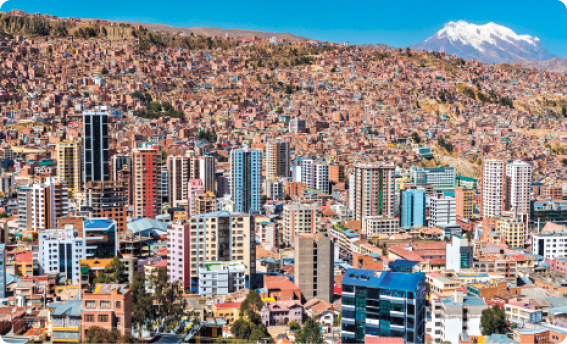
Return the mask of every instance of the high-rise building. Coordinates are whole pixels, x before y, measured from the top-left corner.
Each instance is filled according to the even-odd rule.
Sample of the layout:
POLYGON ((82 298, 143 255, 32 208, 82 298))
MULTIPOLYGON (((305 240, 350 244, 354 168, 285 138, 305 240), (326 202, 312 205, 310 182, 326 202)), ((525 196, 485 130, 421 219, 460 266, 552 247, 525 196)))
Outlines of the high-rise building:
POLYGON ((365 343, 371 337, 392 337, 403 338, 404 343, 425 343, 425 324, 426 302, 425 293, 426 276, 423 272, 408 273, 357 269, 351 268, 345 272, 342 284, 341 343, 365 343))
POLYGON ((85 247, 85 254, 86 258, 114 258, 117 254, 118 241, 117 240, 117 225, 115 221, 107 219, 93 219, 84 222, 83 229, 83 236, 85 247))
POLYGON ((473 267, 473 246, 468 246, 468 239, 464 239, 457 236, 452 236, 452 242, 447 244, 446 245, 446 269, 451 270, 457 273, 461 272, 461 269, 467 269, 473 267))
POLYGON ((168 242, 167 247, 168 251, 167 272, 170 282, 178 282, 182 283, 185 290, 189 289, 191 285, 191 273, 190 269, 191 265, 190 254, 191 243, 190 228, 190 224, 184 224, 174 223, 167 228, 168 236, 168 242))
POLYGON ((435 227, 437 225, 443 225, 456 224, 456 202, 455 198, 446 196, 440 193, 437 193, 432 197, 428 199, 429 203, 429 212, 428 227, 431 228, 435 227))
POLYGON ((32 203, 32 223, 34 231, 39 231, 56 228, 56 218, 68 216, 68 193, 67 188, 62 185, 56 178, 47 177, 43 183, 34 184, 31 191, 32 203))
POLYGON ((317 217, 317 212, 318 206, 298 203, 288 204, 284 205, 283 218, 283 231, 284 229, 283 239, 284 243, 290 245, 295 242, 295 238, 296 234, 305 233, 316 233, 317 217))
POLYGON ((169 204, 173 207, 177 207, 180 203, 187 204, 188 200, 188 185, 190 177, 190 170, 189 157, 181 156, 167 156, 167 180, 169 204))
POLYGON ((318 190, 325 194, 329 194, 329 165, 324 163, 318 162, 314 160, 302 160, 301 171, 301 183, 305 184, 309 188, 318 190))
POLYGON ((258 150, 250 150, 246 145, 244 149, 234 150, 230 153, 231 182, 230 183, 232 200, 235 202, 235 208, 237 212, 261 211, 262 179, 262 151, 258 150))
POLYGON ((190 179, 188 185, 188 215, 191 216, 196 215, 195 202, 196 198, 196 194, 200 193, 205 192, 205 187, 202 180, 200 178, 198 179, 190 179))
POLYGON ((368 239, 378 237, 381 235, 388 235, 398 234, 400 231, 400 220, 398 217, 383 215, 385 216, 365 216, 362 221, 362 234, 365 234, 368 239))
POLYGON ((463 218, 473 218, 474 198, 473 190, 465 188, 459 187, 455 187, 456 211, 456 215, 463 218))
POLYGON ((411 171, 412 173, 412 181, 415 186, 422 186, 426 184, 431 184, 434 189, 451 189, 455 188, 456 184, 456 169, 453 167, 430 167, 420 168, 412 167, 411 171))
MULTIPOLYGON (((530 210, 530 193, 532 181, 532 167, 529 163, 521 161, 515 161, 506 165, 506 210, 508 210, 518 214, 523 214, 526 218, 526 224, 529 220, 530 210)), ((527 226, 525 226, 525 237, 527 240, 527 226)))
POLYGON ((83 112, 84 150, 84 183, 91 181, 105 181, 110 179, 110 165, 108 127, 108 113, 105 106, 93 111, 87 111, 83 112))
POLYGON ((0 245, 0 298, 4 299, 6 296, 6 253, 5 244, 3 243, 1 244, 0 245))
POLYGON ((81 164, 82 158, 81 141, 63 141, 56 144, 57 166, 57 176, 60 182, 64 184, 72 195, 78 192, 81 192, 83 187, 82 182, 82 169, 81 164))
POLYGON ((510 248, 523 248, 526 239, 524 235, 528 232, 525 228, 525 224, 520 217, 516 217, 512 216, 508 217, 506 216, 502 216, 497 220, 496 225, 496 232, 503 235, 505 237, 506 243, 510 248))
POLYGON ((294 280, 296 284, 301 290, 303 298, 308 301, 316 298, 333 304, 334 298, 334 241, 326 235, 322 234, 299 234, 295 236, 294 247, 295 266, 294 273, 294 280))
MULTIPOLYGON (((182 245, 189 245, 190 249, 183 247, 181 251, 185 262, 190 262, 191 293, 196 293, 199 289, 199 276, 198 269, 206 262, 242 262, 245 266, 246 287, 249 288, 256 273, 256 257, 255 224, 251 217, 244 213, 230 213, 226 211, 219 211, 206 214, 200 214, 190 218, 190 240, 185 240, 182 245)), ((168 243, 174 246, 179 239, 168 235, 168 243)))
POLYGON ((85 258, 85 248, 84 239, 74 237, 73 227, 69 226, 64 229, 56 229, 46 230, 39 233, 39 255, 38 259, 40 275, 49 274, 64 274, 66 280, 70 280, 72 284, 80 285, 80 279, 81 275, 80 268, 80 260, 85 258))
POLYGON ((349 191, 354 193, 353 198, 355 219, 360 222, 364 216, 389 215, 393 215, 395 206, 395 165, 384 163, 378 163, 376 164, 357 164, 354 168, 352 184, 349 185, 349 191))
POLYGON ((336 183, 343 183, 345 182, 345 178, 344 165, 330 165, 329 168, 329 181, 336 183))
POLYGON ((133 171, 132 182, 134 202, 134 218, 145 217, 153 218, 161 214, 162 198, 162 187, 161 172, 162 156, 160 150, 155 147, 153 148, 143 148, 132 150, 133 164, 133 171))
POLYGON ((266 145, 266 178, 269 179, 273 177, 288 177, 290 172, 290 142, 285 142, 280 139, 276 139, 278 140, 268 142, 266 145))
POLYGON ((33 205, 32 188, 28 187, 23 187, 18 190, 18 227, 19 231, 22 231, 33 228, 33 205))
POLYGON ((480 196, 481 217, 494 218, 500 216, 503 210, 505 210, 505 191, 506 169, 506 165, 505 161, 489 159, 484 159, 482 166, 482 176, 480 180, 481 198, 480 196))
POLYGON ((116 154, 111 157, 111 180, 119 180, 124 179, 120 174, 120 172, 125 170, 130 172, 132 169, 132 157, 127 154, 116 154))
POLYGON ((205 191, 209 191, 216 192, 216 177, 215 173, 216 171, 215 158, 210 156, 196 156, 194 157, 190 157, 190 179, 201 179, 205 187, 205 191))
POLYGON ((425 226, 426 193, 424 189, 415 187, 405 189, 401 190, 400 214, 401 228, 408 229, 415 228, 419 226, 425 226))
POLYGON ((283 201, 284 199, 284 180, 280 179, 271 178, 267 178, 264 184, 264 188, 266 195, 268 199, 273 200, 283 201))
POLYGON ((125 233, 127 224, 128 200, 128 185, 126 180, 111 181, 92 181, 87 183, 85 187, 85 197, 89 212, 90 218, 105 218, 116 221, 118 233, 125 233))

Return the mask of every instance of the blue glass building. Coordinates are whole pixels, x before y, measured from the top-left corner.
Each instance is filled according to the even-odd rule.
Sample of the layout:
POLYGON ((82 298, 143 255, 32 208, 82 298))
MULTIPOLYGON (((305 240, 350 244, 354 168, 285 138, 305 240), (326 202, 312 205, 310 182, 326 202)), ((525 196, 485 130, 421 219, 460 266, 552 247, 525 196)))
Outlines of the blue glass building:
POLYGON ((401 228, 410 229, 419 226, 425 226, 425 215, 426 197, 426 193, 423 188, 412 188, 401 190, 400 213, 401 228))
POLYGON ((114 220, 109 220, 105 218, 93 219, 84 222, 83 233, 84 245, 85 243, 86 258, 114 258, 117 254, 117 224, 114 220))
POLYGON ((364 343, 367 336, 392 337, 404 338, 405 343, 424 343, 425 329, 425 274, 420 272, 411 274, 385 271, 365 270, 351 268, 347 270, 343 279, 342 296, 341 343, 364 343))
POLYGON ((232 198, 235 203, 235 208, 236 212, 242 212, 247 213, 251 211, 261 211, 262 179, 262 150, 250 150, 247 148, 231 151, 230 155, 231 183, 230 185, 232 198))

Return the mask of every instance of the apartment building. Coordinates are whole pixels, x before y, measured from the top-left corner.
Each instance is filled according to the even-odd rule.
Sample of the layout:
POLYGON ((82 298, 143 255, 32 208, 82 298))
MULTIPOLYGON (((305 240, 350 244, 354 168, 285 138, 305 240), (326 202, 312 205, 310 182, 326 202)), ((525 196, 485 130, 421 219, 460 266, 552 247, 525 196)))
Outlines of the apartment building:
POLYGON ((276 139, 266 143, 266 179, 270 179, 276 177, 288 177, 290 172, 290 142, 283 141, 280 139, 276 139))
POLYGON ((192 156, 189 161, 190 167, 189 165, 190 171, 189 179, 201 179, 205 188, 205 191, 211 191, 216 193, 216 175, 215 177, 216 167, 215 158, 211 156, 192 156))
POLYGON ((482 165, 482 176, 480 180, 481 198, 480 197, 481 216, 483 217, 494 218, 500 216, 505 209, 506 202, 505 201, 506 192, 505 188, 506 176, 506 162, 501 160, 485 159, 482 165))
POLYGON ((363 270, 350 268, 346 271, 342 283, 341 343, 366 343, 373 337, 393 337, 402 338, 407 343, 425 343, 425 274, 420 272, 410 274, 385 271, 363 270))
POLYGON ((82 178, 83 174, 81 165, 82 159, 82 150, 80 141, 63 141, 57 143, 56 147, 57 165, 57 177, 68 189, 71 195, 82 191, 83 186, 82 183, 82 178))
POLYGON ((376 238, 382 235, 387 235, 389 236, 400 232, 400 219, 396 217, 390 216, 367 216, 363 217, 362 224, 362 234, 366 234, 367 238, 376 238))
POLYGON ((167 247, 168 258, 167 261, 167 272, 170 283, 177 282, 181 283, 186 291, 191 288, 191 270, 190 251, 191 247, 190 224, 184 224, 174 223, 166 229, 168 233, 167 240, 168 240, 167 247))
POLYGON ((132 323, 131 319, 132 315, 133 299, 132 293, 127 284, 96 284, 88 288, 81 290, 82 307, 81 316, 82 320, 81 327, 81 339, 83 343, 88 329, 92 327, 100 327, 107 330, 115 330, 119 331, 121 335, 129 334, 132 330, 132 323))
POLYGON ((294 245, 294 253, 295 261, 294 278, 295 284, 300 288, 304 300, 307 301, 314 299, 318 299, 331 303, 334 301, 334 241, 326 235, 322 234, 299 234, 295 236, 294 245))
POLYGON ((355 220, 362 221, 364 216, 388 215, 394 215, 395 203, 395 167, 393 164, 381 163, 375 164, 358 164, 354 166, 353 176, 351 180, 350 187, 352 191, 351 205, 355 215, 355 220))
POLYGON ((301 183, 307 185, 308 188, 318 190, 325 194, 329 193, 329 165, 324 163, 318 162, 314 160, 309 159, 301 160, 301 183))
POLYGON ((318 206, 315 204, 313 205, 297 203, 284 205, 283 216, 283 242, 290 245, 295 241, 296 234, 303 233, 316 233, 317 215, 318 206))
POLYGON ((113 180, 111 181, 91 181, 85 184, 85 198, 89 213, 89 217, 94 218, 105 218, 113 220, 117 223, 117 227, 118 233, 126 233, 128 206, 128 190, 129 186, 127 180, 113 180))
POLYGON ((256 257, 255 224, 248 214, 233 212, 220 211, 192 216, 190 220, 190 242, 184 241, 185 246, 190 245, 190 251, 183 249, 183 262, 190 262, 190 284, 192 294, 199 291, 199 269, 202 263, 213 262, 240 262, 245 265, 246 283, 248 289, 255 281, 251 278, 256 274, 256 257))
POLYGON ((426 204, 426 193, 423 188, 412 187, 401 190, 400 211, 400 216, 401 228, 408 229, 415 228, 421 226, 425 226, 426 220, 425 216, 426 204))
POLYGON ((466 333, 470 336, 482 336, 480 322, 483 310, 491 307, 482 299, 471 296, 465 296, 462 289, 454 290, 453 296, 449 298, 437 299, 432 299, 430 311, 431 318, 427 318, 427 335, 430 335, 436 343, 443 342, 458 343, 460 333, 466 333))
POLYGON ((432 198, 428 198, 429 206, 429 210, 428 227, 432 228, 439 225, 445 225, 456 224, 456 199, 452 197, 447 197, 440 193, 436 193, 432 198))
POLYGON ((188 200, 188 185, 190 177, 190 170, 189 157, 181 156, 167 156, 167 194, 169 203, 172 207, 176 207, 180 204, 187 204, 188 200))
POLYGON ((68 193, 67 188, 62 185, 56 178, 48 177, 42 182, 34 184, 31 188, 31 206, 32 226, 35 231, 40 231, 48 229, 52 229, 56 227, 56 222, 57 218, 67 216, 68 214, 68 193))
POLYGON ((80 284, 80 260, 86 258, 85 253, 85 242, 83 238, 78 238, 74 237, 73 227, 69 226, 64 229, 56 229, 41 231, 38 236, 39 240, 39 252, 38 259, 40 275, 49 274, 65 275, 65 279, 76 285, 80 284))
POLYGON ((464 218, 472 218, 474 209, 474 198, 473 191, 474 190, 460 187, 455 187, 456 211, 456 216, 464 218))
POLYGON ((519 248, 523 249, 524 245, 525 236, 524 236, 527 231, 525 227, 525 223, 520 219, 512 217, 502 217, 497 220, 496 232, 504 236, 507 244, 510 248, 519 248))
POLYGON ((132 185, 134 201, 134 218, 145 217, 153 218, 161 214, 162 198, 162 186, 161 173, 162 157, 161 152, 156 145, 152 148, 140 148, 132 151, 133 169, 132 185))
POLYGON ((117 255, 118 249, 117 228, 117 224, 115 221, 107 219, 90 219, 89 221, 85 221, 83 225, 83 237, 85 244, 85 255, 87 259, 96 258, 112 258, 117 255))
POLYGON ((538 233, 531 233, 532 239, 532 254, 541 256, 552 259, 567 256, 567 231, 549 232, 543 232, 538 233))
POLYGON ((262 151, 258 150, 250 150, 246 145, 245 148, 231 151, 230 156, 230 175, 231 195, 232 199, 235 203, 235 211, 240 212, 261 211, 262 179, 262 151))
POLYGON ((242 262, 205 262, 207 263, 202 263, 198 270, 199 272, 199 295, 207 297, 212 297, 218 295, 226 295, 238 292, 246 287, 246 279, 245 281, 246 267, 242 262))

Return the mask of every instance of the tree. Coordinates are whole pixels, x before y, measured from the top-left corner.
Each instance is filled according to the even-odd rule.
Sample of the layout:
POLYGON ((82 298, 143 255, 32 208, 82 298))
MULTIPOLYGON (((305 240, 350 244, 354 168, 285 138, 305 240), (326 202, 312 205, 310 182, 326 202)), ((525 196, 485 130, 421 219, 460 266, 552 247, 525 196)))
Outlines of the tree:
POLYGON ((240 316, 243 316, 251 314, 254 310, 259 309, 263 306, 263 302, 258 292, 254 290, 250 290, 250 291, 243 302, 241 303, 240 310, 240 316))
POLYGON ((417 144, 419 144, 421 141, 421 139, 418 133, 417 132, 413 132, 411 135, 411 139, 417 144))
POLYGON ((183 296, 183 289, 179 282, 169 283, 169 279, 165 269, 158 269, 157 273, 153 273, 150 277, 150 282, 154 291, 153 299, 154 299, 157 306, 156 313, 160 323, 158 326, 160 331, 165 332, 171 332, 177 325, 183 316, 187 301, 183 296))
POLYGON ((474 138, 471 143, 472 146, 475 146, 476 145, 476 141, 474 138))
POLYGON ((116 256, 115 256, 109 265, 105 267, 105 271, 95 278, 93 282, 96 283, 116 283, 120 284, 127 283, 128 279, 125 273, 125 267, 122 261, 116 256))
POLYGON ((263 206, 267 201, 267 195, 263 194, 261 200, 263 206))
POLYGON ((1 212, 0 215, 0 219, 3 218, 7 218, 8 216, 9 215, 5 212, 1 212))
POLYGON ((133 299, 133 304, 132 321, 133 327, 137 328, 138 332, 138 337, 141 337, 142 329, 149 329, 151 323, 153 318, 152 299, 151 295, 148 294, 146 290, 146 282, 144 277, 139 273, 134 273, 134 279, 130 286, 130 290, 132 291, 133 299))
POLYGON ((103 75, 107 75, 109 72, 110 71, 106 68, 103 68, 101 72, 103 75))
POLYGON ((300 324, 296 321, 292 320, 294 321, 289 322, 288 327, 289 325, 290 330, 293 331, 300 330, 301 328, 300 324))
POLYGON ((562 114, 565 118, 567 115, 567 107, 563 106, 562 109, 562 114))
POLYGON ((166 150, 162 150, 164 151, 161 151, 162 158, 162 162, 167 160, 168 152, 166 150))
POLYGON ((494 334, 506 334, 507 332, 506 318, 504 310, 498 305, 493 306, 495 307, 485 309, 482 311, 481 320, 482 335, 488 336, 494 334))
POLYGON ((325 341, 321 333, 321 329, 319 325, 313 317, 309 317, 306 322, 304 326, 296 335, 296 339, 295 343, 302 344, 321 344, 325 341))
POLYGON ((85 343, 94 344, 135 344, 139 341, 130 334, 121 335, 117 330, 113 330, 109 331, 100 327, 94 326, 89 328, 85 334, 85 343))

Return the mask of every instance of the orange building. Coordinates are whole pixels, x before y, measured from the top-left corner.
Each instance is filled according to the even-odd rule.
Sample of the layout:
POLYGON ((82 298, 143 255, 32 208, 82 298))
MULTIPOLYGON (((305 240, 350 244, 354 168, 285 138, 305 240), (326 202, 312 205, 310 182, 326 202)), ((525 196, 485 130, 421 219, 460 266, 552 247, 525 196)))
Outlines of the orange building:
POLYGON ((357 253, 353 253, 353 259, 352 257, 353 267, 359 269, 380 270, 384 270, 383 262, 378 255, 366 255, 357 253))
POLYGON ((331 182, 340 183, 344 183, 345 181, 345 177, 344 166, 342 165, 329 165, 329 181, 331 182))
POLYGON ((131 333, 132 326, 131 321, 133 302, 133 296, 127 284, 97 284, 82 290, 83 308, 81 312, 81 336, 84 342, 84 336, 90 327, 98 326, 109 330, 116 329, 123 335, 127 333, 131 333))
POLYGON ((473 218, 473 211, 474 199, 473 190, 460 187, 455 187, 456 209, 456 216, 467 218, 473 218))

